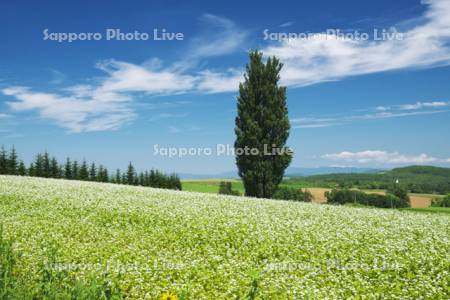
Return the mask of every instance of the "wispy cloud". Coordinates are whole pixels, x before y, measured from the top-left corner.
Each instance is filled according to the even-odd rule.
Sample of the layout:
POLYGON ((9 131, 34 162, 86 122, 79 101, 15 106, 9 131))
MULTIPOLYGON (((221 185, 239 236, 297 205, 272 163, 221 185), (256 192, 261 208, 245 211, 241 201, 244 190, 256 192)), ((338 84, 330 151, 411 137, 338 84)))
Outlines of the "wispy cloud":
POLYGON ((397 109, 398 110, 417 110, 425 108, 441 108, 450 107, 450 101, 446 102, 447 101, 440 101, 424 102, 420 102, 420 101, 415 103, 409 104, 404 104, 392 106, 380 106, 376 107, 377 112, 378 111, 388 111, 397 109))
POLYGON ((439 101, 436 101, 432 102, 417 102, 414 104, 399 105, 398 108, 401 110, 416 110, 424 108, 437 108, 450 107, 450 102, 439 101))
POLYGON ((113 60, 108 60, 97 64, 97 67, 107 73, 108 77, 106 77, 102 84, 93 91, 93 94, 104 96, 110 96, 116 98, 119 93, 125 93, 140 92, 154 95, 163 94, 173 94, 182 93, 192 89, 195 83, 195 76, 181 74, 165 69, 151 69, 141 66, 129 63, 113 60))
POLYGON ((4 119, 12 117, 11 116, 11 115, 3 113, 0 113, 0 119, 4 119))
POLYGON ((203 35, 196 37, 192 40, 191 48, 188 52, 188 56, 191 58, 196 57, 207 57, 220 56, 232 53, 241 48, 241 49, 246 50, 243 47, 249 32, 239 27, 232 21, 226 18, 211 14, 204 14, 201 19, 206 23, 207 32, 203 35))
MULTIPOLYGON (((189 42, 189 46, 183 52, 184 60, 175 62, 171 68, 172 71, 179 72, 188 71, 194 68, 200 63, 204 63, 204 60, 215 57, 227 55, 231 54, 239 50, 243 52, 247 50, 246 46, 249 33, 249 31, 239 26, 229 19, 212 14, 206 13, 201 16, 200 20, 203 24, 203 30, 189 42)), ((233 90, 237 90, 235 86, 233 90)))
POLYGON ((184 124, 180 126, 169 126, 168 128, 168 132, 172 134, 176 134, 189 131, 196 131, 200 130, 200 128, 196 126, 190 125, 184 125, 184 124))
MULTIPOLYGON (((25 111, 32 110, 37 111, 42 118, 50 120, 72 132, 100 131, 118 129, 124 124, 134 119, 136 115, 133 108, 133 97, 136 92, 154 96, 161 95, 172 95, 195 91, 207 93, 223 92, 231 88, 231 83, 221 79, 212 73, 206 71, 196 75, 188 75, 171 71, 167 69, 150 69, 144 66, 113 60, 108 60, 97 64, 98 68, 107 74, 97 85, 77 85, 68 87, 54 93, 38 92, 28 87, 13 86, 0 90, 4 95, 13 97, 13 101, 6 102, 10 108, 16 111, 25 111)), ((232 83, 237 85, 237 72, 232 83)))
POLYGON ((243 81, 243 71, 234 69, 230 69, 226 72, 216 72, 208 70, 203 71, 199 73, 199 82, 197 86, 197 89, 202 92, 209 93, 214 93, 231 92, 236 91, 240 81, 243 81))
POLYGON ((151 121, 155 121, 163 119, 175 119, 188 117, 189 113, 161 113, 149 119, 151 121))
POLYGON ((295 24, 295 22, 293 21, 290 21, 283 23, 278 26, 284 28, 289 27, 295 24))
MULTIPOLYGON (((195 37, 192 41, 192 47, 186 51, 188 58, 180 62, 176 62, 166 68, 160 59, 153 58, 140 65, 112 59, 99 62, 96 67, 105 73, 104 77, 96 78, 95 83, 69 86, 52 92, 42 92, 33 90, 29 87, 17 86, 10 86, 0 90, 5 95, 10 97, 7 103, 13 111, 36 111, 41 118, 49 120, 66 129, 70 132, 80 132, 114 130, 133 120, 136 116, 134 99, 137 94, 156 96, 181 94, 189 92, 212 93, 235 91, 242 76, 242 72, 232 69, 222 73, 207 69, 196 71, 190 68, 195 67, 197 60, 231 53, 242 47, 247 36, 248 32, 238 27, 235 23, 228 19, 210 14, 204 14, 202 19, 212 33, 195 37), (192 64, 184 64, 185 61, 195 62, 192 64)), ((60 83, 63 74, 55 70, 51 70, 55 77, 54 83, 60 83)), ((151 104, 154 108, 160 105, 151 104)))
POLYGON ((122 97, 114 101, 114 97, 110 95, 104 98, 99 95, 92 95, 86 98, 78 97, 74 95, 65 96, 58 94, 34 92, 25 87, 11 87, 2 90, 3 94, 14 97, 15 101, 7 103, 12 110, 19 111, 36 110, 42 118, 50 120, 63 127, 68 129, 72 132, 92 131, 113 130, 118 128, 125 123, 133 119, 135 115, 133 111, 127 106, 126 101, 122 97))
POLYGON ((441 162, 445 162, 445 160, 436 158, 432 156, 428 155, 424 153, 417 155, 410 155, 402 154, 398 152, 389 152, 378 150, 365 150, 367 151, 355 152, 345 151, 338 153, 330 154, 326 154, 322 156, 322 158, 335 161, 351 163, 368 164, 368 163, 387 164, 423 164, 441 162))
POLYGON ((300 129, 300 128, 304 129, 313 128, 317 128, 332 127, 342 125, 342 123, 327 123, 315 122, 303 124, 300 122, 301 123, 292 127, 295 128, 300 129))
POLYGON ((319 33, 312 39, 294 39, 281 41, 277 44, 266 47, 263 51, 266 55, 274 55, 280 58, 285 64, 281 77, 283 83, 289 86, 304 86, 321 82, 337 80, 350 76, 404 69, 432 67, 450 64, 450 2, 446 0, 427 0, 421 2, 428 7, 425 13, 419 20, 414 20, 415 26, 403 31, 403 39, 389 39, 380 41, 368 40, 357 40, 345 38, 336 38, 336 35, 319 33))
POLYGON ((169 126, 168 128, 168 132, 172 134, 175 134, 181 132, 181 130, 177 127, 173 126, 169 126))
POLYGON ((407 117, 423 115, 430 115, 450 112, 450 109, 442 109, 438 110, 434 108, 441 108, 450 107, 450 102, 435 101, 437 102, 419 102, 412 104, 406 104, 390 106, 379 106, 371 109, 367 109, 368 113, 351 115, 345 115, 330 117, 318 117, 296 118, 290 120, 293 125, 293 128, 319 128, 337 126, 351 123, 357 121, 373 120, 393 118, 407 117))
MULTIPOLYGON (((238 83, 242 80, 243 68, 228 68, 220 70, 205 67, 205 61, 211 58, 247 49, 245 43, 248 39, 248 31, 241 28, 231 20, 211 14, 206 14, 200 19, 208 25, 205 33, 193 38, 189 48, 184 50, 183 60, 166 65, 161 60, 154 58, 142 64, 136 64, 115 60, 105 60, 96 65, 105 75, 86 85, 76 85, 50 92, 43 92, 27 87, 9 86, 0 91, 8 97, 7 103, 13 111, 35 111, 43 118, 51 121, 71 132, 114 130, 133 120, 136 116, 135 107, 135 95, 140 94, 153 96, 172 95, 187 93, 211 93, 234 92, 238 90, 238 83)), ((428 8, 419 22, 403 32, 405 36, 405 40, 369 41, 354 41, 346 39, 310 40, 297 40, 271 45, 263 49, 265 55, 277 55, 285 64, 281 75, 282 83, 292 87, 298 87, 325 81, 342 79, 348 76, 403 69, 446 65, 450 63, 450 2, 446 0, 428 0, 423 2, 428 8)), ((335 119, 328 122, 308 122, 300 121, 293 127, 310 128, 333 126, 357 120, 400 117, 421 114, 441 113, 445 111, 419 112, 420 109, 443 107, 440 102, 418 102, 409 107, 380 108, 375 112, 365 115, 358 115, 335 119)))
POLYGON ((50 68, 49 71, 52 77, 52 78, 49 83, 52 84, 62 84, 66 77, 65 74, 55 69, 50 68))

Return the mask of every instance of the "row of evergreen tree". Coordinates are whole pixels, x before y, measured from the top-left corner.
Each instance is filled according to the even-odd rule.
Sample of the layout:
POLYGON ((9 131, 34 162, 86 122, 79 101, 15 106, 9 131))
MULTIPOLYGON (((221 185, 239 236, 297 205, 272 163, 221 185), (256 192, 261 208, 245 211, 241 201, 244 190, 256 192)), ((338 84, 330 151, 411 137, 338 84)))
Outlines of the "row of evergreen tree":
POLYGON ((59 163, 55 157, 51 157, 47 152, 37 154, 33 162, 27 168, 23 160, 19 160, 15 146, 9 152, 2 146, 0 150, 0 174, 9 175, 29 176, 49 178, 61 178, 71 180, 79 180, 88 181, 107 182, 120 184, 145 186, 161 188, 181 190, 181 182, 178 176, 174 174, 168 175, 153 169, 148 171, 137 173, 131 162, 125 173, 118 169, 112 175, 105 166, 93 163, 89 164, 84 160, 80 163, 76 160, 66 159, 65 163, 59 163))

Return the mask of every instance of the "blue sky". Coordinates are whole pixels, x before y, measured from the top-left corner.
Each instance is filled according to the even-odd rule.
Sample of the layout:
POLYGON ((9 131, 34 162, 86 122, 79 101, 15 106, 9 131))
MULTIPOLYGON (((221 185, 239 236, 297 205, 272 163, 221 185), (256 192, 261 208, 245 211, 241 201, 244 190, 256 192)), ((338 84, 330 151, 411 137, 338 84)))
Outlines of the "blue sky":
POLYGON ((446 0, 409 1, 347 1, 343 4, 336 1, 280 1, 260 1, 256 4, 242 1, 139 1, 132 3, 43 1, 31 3, 22 1, 0 3, 0 144, 15 145, 27 162, 35 153, 46 150, 63 160, 67 156, 102 163, 111 168, 124 167, 131 159, 140 169, 155 167, 169 172, 216 173, 235 169, 233 155, 189 155, 179 158, 155 154, 154 147, 208 148, 215 150, 217 144, 233 144, 237 86, 241 80, 249 49, 256 48, 268 55, 277 55, 284 63, 280 82, 288 87, 288 104, 292 128, 289 143, 295 152, 292 167, 340 166, 389 167, 414 164, 450 165, 450 83, 450 3, 446 0), (106 29, 118 29, 124 33, 136 31, 149 34, 149 40, 106 40, 106 29), (101 33, 101 40, 56 41, 52 38, 63 33, 101 33), (183 34, 183 40, 153 40, 154 29, 183 34), (374 29, 389 32, 391 38, 375 40, 374 29), (291 40, 276 39, 282 33, 292 33, 291 40), (358 39, 358 33, 368 33, 368 39, 358 39), (52 37, 45 40, 44 29, 52 37))

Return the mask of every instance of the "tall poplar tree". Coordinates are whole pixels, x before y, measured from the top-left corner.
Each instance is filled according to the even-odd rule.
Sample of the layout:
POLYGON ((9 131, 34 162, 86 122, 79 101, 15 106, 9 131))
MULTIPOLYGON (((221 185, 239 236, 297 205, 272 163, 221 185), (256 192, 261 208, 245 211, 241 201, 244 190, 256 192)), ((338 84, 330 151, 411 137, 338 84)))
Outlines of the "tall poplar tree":
POLYGON ((236 137, 235 145, 236 161, 239 171, 239 176, 242 178, 247 196, 271 198, 282 179, 285 171, 292 159, 292 154, 286 145, 289 134, 290 125, 286 100, 286 87, 279 86, 280 72, 282 65, 276 57, 269 58, 265 64, 263 60, 263 53, 254 50, 249 53, 250 61, 247 65, 244 83, 240 83, 237 110, 236 125, 235 129, 236 137), (273 150, 277 152, 273 155, 269 155, 273 150))

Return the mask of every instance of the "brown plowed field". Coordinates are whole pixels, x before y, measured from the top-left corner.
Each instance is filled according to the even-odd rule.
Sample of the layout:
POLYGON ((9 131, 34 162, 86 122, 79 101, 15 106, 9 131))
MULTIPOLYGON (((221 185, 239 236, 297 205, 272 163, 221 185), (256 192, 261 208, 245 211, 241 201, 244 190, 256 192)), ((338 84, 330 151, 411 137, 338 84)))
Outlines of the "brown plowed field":
MULTIPOLYGON (((410 194, 411 207, 414 208, 425 208, 431 206, 432 196, 428 196, 420 195, 410 194)), ((322 188, 309 188, 306 190, 309 190, 313 196, 314 198, 314 202, 321 203, 322 203, 326 202, 325 193, 326 191, 330 191, 332 189, 322 188)), ((383 194, 385 193, 381 191, 374 191, 372 192, 368 191, 368 193, 383 194)))

